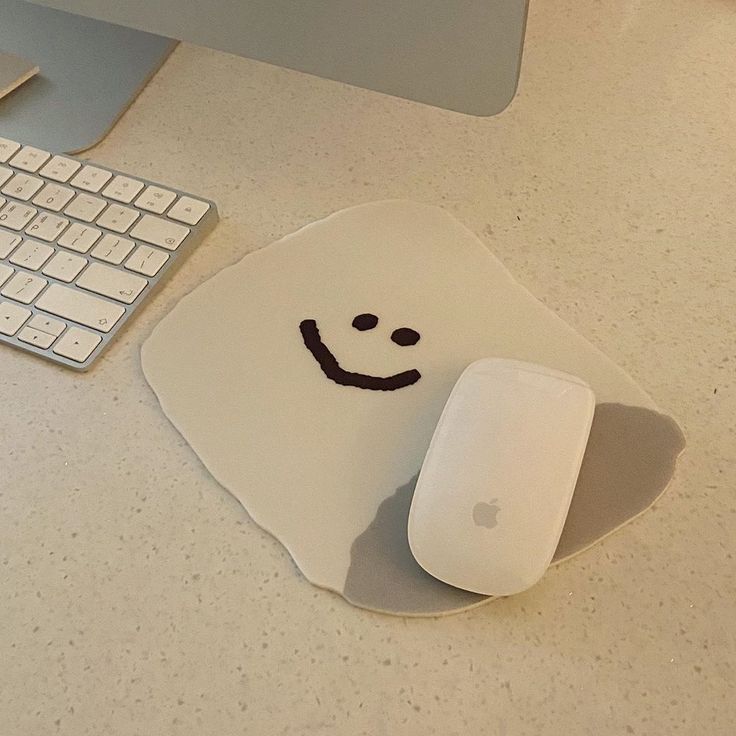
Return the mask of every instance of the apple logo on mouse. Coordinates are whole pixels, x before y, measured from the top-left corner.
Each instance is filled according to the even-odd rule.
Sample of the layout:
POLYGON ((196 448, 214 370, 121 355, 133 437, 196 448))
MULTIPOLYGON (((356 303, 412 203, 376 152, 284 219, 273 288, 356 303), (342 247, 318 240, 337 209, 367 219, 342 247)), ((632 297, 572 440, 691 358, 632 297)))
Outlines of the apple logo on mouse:
POLYGON ((497 518, 500 508, 497 504, 497 499, 493 499, 489 502, 478 502, 473 509, 473 519, 476 526, 482 526, 492 530, 497 524, 497 518))

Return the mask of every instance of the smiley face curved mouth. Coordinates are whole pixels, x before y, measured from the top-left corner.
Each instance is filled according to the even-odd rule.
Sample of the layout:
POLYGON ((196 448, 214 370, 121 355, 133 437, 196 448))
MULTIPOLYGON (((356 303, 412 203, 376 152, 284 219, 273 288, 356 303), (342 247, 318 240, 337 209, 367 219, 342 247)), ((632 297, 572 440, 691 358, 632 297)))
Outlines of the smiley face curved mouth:
POLYGON ((378 377, 344 370, 321 339, 318 327, 315 320, 309 319, 301 321, 299 328, 305 345, 328 378, 339 385, 350 386, 364 389, 380 391, 392 391, 409 386, 417 382, 422 377, 418 370, 413 369, 390 376, 384 377, 378 377))

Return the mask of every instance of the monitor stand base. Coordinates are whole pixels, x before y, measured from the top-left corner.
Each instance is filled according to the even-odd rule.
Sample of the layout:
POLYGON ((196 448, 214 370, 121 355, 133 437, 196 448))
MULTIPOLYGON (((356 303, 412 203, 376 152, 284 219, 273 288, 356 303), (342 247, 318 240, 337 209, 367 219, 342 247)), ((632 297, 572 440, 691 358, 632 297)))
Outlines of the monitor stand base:
POLYGON ((0 0, 0 50, 24 57, 41 68, 39 73, 0 101, 0 136, 56 152, 76 153, 91 147, 103 139, 178 43, 170 39, 16 0, 0 0))

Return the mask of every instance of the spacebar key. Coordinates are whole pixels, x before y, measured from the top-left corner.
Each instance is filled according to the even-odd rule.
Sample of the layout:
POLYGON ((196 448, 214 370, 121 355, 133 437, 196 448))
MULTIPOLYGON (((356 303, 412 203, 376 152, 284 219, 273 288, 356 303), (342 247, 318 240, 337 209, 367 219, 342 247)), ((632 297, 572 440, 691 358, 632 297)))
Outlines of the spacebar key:
POLYGON ((109 332, 115 324, 125 313, 125 309, 109 302, 57 284, 52 284, 35 303, 36 308, 57 316, 62 317, 105 333, 109 332))

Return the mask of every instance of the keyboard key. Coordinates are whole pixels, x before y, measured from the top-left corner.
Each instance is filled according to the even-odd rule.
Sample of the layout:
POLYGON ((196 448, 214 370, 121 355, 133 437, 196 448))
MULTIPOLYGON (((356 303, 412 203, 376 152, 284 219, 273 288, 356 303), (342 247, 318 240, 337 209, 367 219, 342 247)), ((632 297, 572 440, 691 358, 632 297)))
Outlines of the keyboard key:
POLYGON ((45 349, 51 346, 56 339, 54 335, 37 330, 29 326, 25 326, 18 334, 18 339, 26 343, 45 349))
POLYGON ((144 215, 130 232, 131 237, 153 245, 161 246, 169 250, 176 250, 190 232, 189 228, 152 215, 144 215))
POLYGON ((108 204, 102 199, 90 195, 80 194, 65 208, 64 213, 79 220, 92 223, 105 208, 108 204))
POLYGON ((43 180, 37 177, 26 174, 17 174, 5 184, 2 189, 2 193, 19 200, 24 201, 30 200, 38 191, 43 185, 43 180))
POLYGON ((14 141, 0 137, 0 163, 5 163, 21 148, 20 144, 14 141))
POLYGON ((204 235, 201 221, 216 220, 215 206, 194 197, 182 196, 165 185, 148 184, 134 176, 112 171, 103 166, 52 153, 0 137, 0 343, 10 343, 84 370, 107 345, 104 335, 113 333, 145 298, 155 280, 162 278, 176 259, 184 257, 190 246, 204 235))
POLYGON ((57 239, 62 232, 66 229, 69 224, 69 220, 53 214, 44 213, 40 213, 30 224, 25 230, 26 234, 47 242, 52 242, 57 239))
POLYGON ((0 264, 0 286, 6 282, 15 271, 16 270, 10 267, 4 264, 0 264))
POLYGON ((9 336, 13 336, 28 319, 31 315, 31 311, 8 302, 0 302, 0 333, 9 336))
POLYGON ((57 252, 43 269, 42 273, 47 276, 68 283, 72 282, 87 264, 89 262, 84 258, 71 253, 61 252, 57 252))
POLYGON ((131 203, 133 200, 144 187, 143 183, 125 176, 117 175, 113 179, 103 192, 103 195, 111 199, 127 204, 131 203))
POLYGON ((155 276, 170 256, 166 253, 145 245, 140 245, 125 264, 125 268, 138 273, 151 277, 155 276))
POLYGON ((97 335, 76 327, 70 327, 53 349, 53 352, 57 354, 78 362, 83 363, 92 353, 97 346, 101 342, 101 338, 97 335))
POLYGON ((71 250, 81 253, 87 253, 102 234, 101 230, 79 223, 72 223, 69 227, 58 240, 58 244, 71 250))
POLYGON ((135 245, 134 242, 128 239, 109 234, 105 234, 90 254, 100 260, 117 265, 121 264, 127 255, 131 252, 135 245))
POLYGON ((5 258, 22 242, 22 238, 19 235, 0 229, 0 258, 5 258))
POLYGON ((10 161, 10 165, 18 169, 32 173, 37 171, 44 163, 50 159, 51 154, 43 150, 29 146, 23 146, 13 157, 10 161))
POLYGON ((61 156, 56 155, 39 171, 40 175, 58 182, 67 182, 81 166, 80 162, 61 156))
POLYGON ((57 212, 61 211, 70 201, 76 195, 73 189, 55 184, 46 184, 36 196, 33 200, 33 203, 39 206, 52 211, 57 212))
POLYGON ((13 230, 20 231, 35 217, 38 212, 36 208, 18 203, 14 202, 8 202, 0 211, 0 225, 13 230))
POLYGON ((23 272, 17 272, 6 284, 0 292, 1 295, 15 300, 24 304, 30 304, 41 292, 48 283, 45 279, 23 272))
POLYGON ((66 324, 58 320, 53 319, 40 314, 35 314, 28 323, 28 326, 40 331, 54 336, 58 336, 64 331, 66 324))
POLYGON ((146 280, 132 274, 97 263, 92 263, 82 274, 76 282, 76 286, 130 305, 148 284, 146 280))
POLYGON ((130 208, 119 205, 110 205, 96 221, 96 225, 118 233, 125 233, 130 227, 139 218, 139 213, 130 208))
POLYGON ((154 186, 148 186, 136 201, 134 205, 141 209, 157 214, 162 214, 166 209, 176 198, 176 194, 170 191, 154 186))
POLYGON ((112 176, 110 172, 91 165, 86 165, 78 173, 71 182, 72 186, 89 192, 96 193, 109 181, 112 176))
POLYGON ((54 252, 53 248, 47 245, 30 240, 25 240, 21 246, 16 249, 9 261, 13 264, 34 271, 39 270, 54 252))
POLYGON ((209 209, 210 205, 208 203, 185 196, 182 196, 166 215, 169 217, 189 225, 197 225, 209 209))
POLYGON ((75 288, 62 286, 58 284, 52 284, 37 301, 35 306, 42 311, 61 317, 98 330, 105 333, 109 332, 125 312, 124 308, 108 301, 82 292, 75 288))

